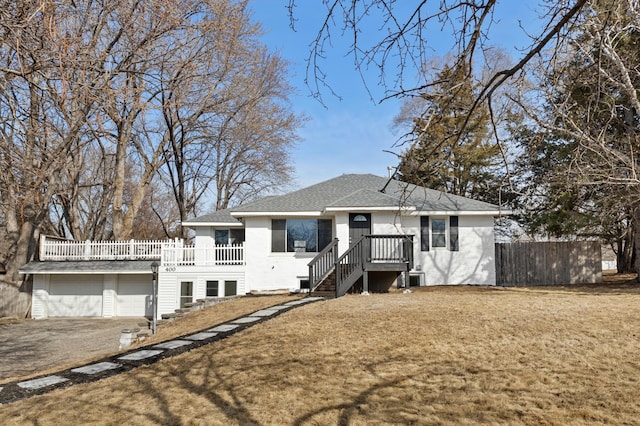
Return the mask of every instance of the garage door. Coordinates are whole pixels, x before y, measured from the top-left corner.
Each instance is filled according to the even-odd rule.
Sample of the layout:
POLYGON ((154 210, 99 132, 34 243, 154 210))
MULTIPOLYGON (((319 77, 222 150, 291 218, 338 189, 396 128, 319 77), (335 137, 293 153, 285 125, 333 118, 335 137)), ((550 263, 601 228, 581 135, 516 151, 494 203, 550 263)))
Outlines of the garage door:
POLYGON ((118 278, 117 303, 117 316, 152 316, 152 304, 151 297, 152 291, 151 274, 147 275, 120 275, 118 278))
POLYGON ((102 316, 102 305, 103 283, 101 276, 81 275, 74 275, 58 276, 52 275, 50 283, 49 292, 48 315, 51 317, 58 317, 62 316, 67 317, 83 317, 102 316))

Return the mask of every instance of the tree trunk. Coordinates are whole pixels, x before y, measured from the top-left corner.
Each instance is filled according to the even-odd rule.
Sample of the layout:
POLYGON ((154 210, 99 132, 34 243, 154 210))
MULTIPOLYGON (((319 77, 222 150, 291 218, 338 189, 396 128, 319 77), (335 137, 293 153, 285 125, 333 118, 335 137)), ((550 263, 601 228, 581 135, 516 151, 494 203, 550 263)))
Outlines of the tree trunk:
MULTIPOLYGON (((640 253, 637 252, 640 250, 640 232, 633 232, 633 237, 635 257, 635 270, 638 275, 637 279, 640 283, 640 253)), ((633 215, 633 229, 636 230, 640 224, 640 207, 634 210, 633 215)))
POLYGON ((635 232, 633 220, 632 219, 627 227, 627 231, 624 236, 617 241, 616 259, 617 263, 617 273, 632 273, 636 271, 635 258, 636 260, 635 243, 635 232))
POLYGON ((124 220, 124 192, 126 173, 126 151, 129 134, 123 135, 122 125, 119 125, 119 138, 117 142, 113 183, 112 223, 114 239, 117 240, 127 239, 128 235, 125 229, 124 220))
POLYGON ((6 273, 0 280, 0 292, 1 296, 0 305, 0 317, 11 316, 13 317, 24 318, 29 316, 31 307, 32 285, 32 280, 30 276, 24 276, 19 273, 19 268, 27 263, 34 258, 36 242, 39 235, 38 229, 31 222, 25 222, 20 228, 18 238, 15 244, 15 251, 8 257, 6 265, 6 273))

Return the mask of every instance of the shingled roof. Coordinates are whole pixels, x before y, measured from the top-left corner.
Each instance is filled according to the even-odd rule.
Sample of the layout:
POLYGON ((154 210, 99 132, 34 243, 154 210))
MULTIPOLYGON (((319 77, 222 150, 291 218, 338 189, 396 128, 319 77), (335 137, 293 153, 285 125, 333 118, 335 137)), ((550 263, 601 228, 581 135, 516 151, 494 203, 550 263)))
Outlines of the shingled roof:
POLYGON ((500 214, 501 210, 499 206, 414 185, 369 174, 347 174, 292 192, 278 196, 271 196, 233 208, 219 211, 190 220, 184 224, 240 224, 235 217, 254 215, 309 213, 319 215, 331 211, 340 211, 352 209, 386 210, 391 209, 415 210, 427 214, 443 213, 474 214, 500 214))

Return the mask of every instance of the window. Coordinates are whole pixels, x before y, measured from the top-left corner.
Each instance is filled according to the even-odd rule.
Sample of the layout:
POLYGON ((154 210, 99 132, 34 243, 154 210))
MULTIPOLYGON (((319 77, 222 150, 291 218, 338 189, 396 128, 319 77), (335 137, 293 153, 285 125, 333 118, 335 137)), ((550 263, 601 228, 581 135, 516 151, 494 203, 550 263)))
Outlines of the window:
POLYGON ((180 300, 179 304, 180 308, 185 308, 187 304, 193 302, 193 282, 187 282, 183 281, 181 283, 180 296, 180 300))
POLYGON ((435 248, 442 247, 446 247, 446 224, 445 219, 431 219, 431 236, 432 246, 435 248))
POLYGON ((299 219, 291 219, 287 221, 286 233, 287 231, 287 251, 290 252, 317 252, 317 220, 299 219))
POLYGON ((225 230, 216 229, 215 232, 215 244, 216 246, 223 245, 228 245, 229 241, 229 230, 223 229, 225 230))
POLYGON ((219 284, 217 280, 213 281, 206 281, 206 297, 218 297, 218 292, 219 284))
POLYGON ((331 242, 332 234, 332 224, 331 220, 325 219, 274 219, 272 222, 272 252, 319 252, 331 242))
POLYGON ((355 215, 352 220, 354 221, 352 222, 367 222, 368 220, 366 216, 361 214, 357 215, 355 215))
POLYGON ((225 245, 224 246, 232 244, 234 245, 243 243, 245 240, 245 229, 216 229, 214 232, 215 246, 225 245))
POLYGON ((225 292, 224 296, 232 296, 237 294, 237 281, 233 280, 231 281, 225 281, 225 292))
POLYGON ((234 244, 232 245, 240 244, 244 243, 245 239, 245 230, 246 229, 243 228, 239 229, 230 229, 229 242, 229 244, 234 244))
MULTIPOLYGON (((446 219, 442 218, 430 218, 427 216, 420 216, 420 229, 421 251, 429 251, 430 247, 429 241, 431 240, 431 247, 447 248, 447 232, 446 219), (431 239, 430 237, 429 233, 431 233, 431 239)), ((448 231, 449 241, 449 251, 459 251, 459 216, 449 216, 449 223, 448 231)))

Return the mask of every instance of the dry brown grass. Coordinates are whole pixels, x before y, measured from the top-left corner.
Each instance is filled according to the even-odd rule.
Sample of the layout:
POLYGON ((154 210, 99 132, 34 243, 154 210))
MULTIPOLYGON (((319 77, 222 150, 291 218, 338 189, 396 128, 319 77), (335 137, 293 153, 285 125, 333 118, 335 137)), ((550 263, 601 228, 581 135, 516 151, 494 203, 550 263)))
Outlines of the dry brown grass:
MULTIPOLYGON (((267 307, 297 299, 301 296, 275 295, 273 296, 255 297, 251 296, 227 301, 204 310, 193 312, 184 317, 167 322, 161 321, 158 325, 157 334, 150 336, 143 341, 137 343, 126 349, 128 351, 137 347, 149 345, 181 336, 210 327, 248 314, 267 307)), ((40 371, 0 379, 0 387, 4 384, 21 380, 25 380, 46 374, 53 374, 57 372, 93 362, 122 353, 122 351, 105 351, 99 354, 90 356, 86 355, 82 358, 77 358, 82 354, 77 354, 78 349, 70 346, 69 351, 75 352, 73 357, 63 358, 65 354, 56 354, 56 358, 50 359, 51 367, 40 371), (56 361, 64 358, 63 362, 56 361)))
POLYGON ((500 289, 465 287, 423 288, 411 294, 356 295, 300 307, 216 343, 158 363, 94 383, 75 386, 0 407, 0 424, 375 424, 379 423, 452 424, 492 423, 499 424, 585 424, 600 423, 635 424, 640 418, 640 367, 636 359, 640 349, 640 292, 637 285, 623 284, 614 286, 519 289, 500 289))
POLYGON ((209 328, 213 325, 229 321, 262 309, 271 306, 298 299, 302 296, 280 295, 271 295, 269 296, 249 296, 231 300, 214 305, 210 308, 190 313, 187 316, 167 322, 163 322, 158 328, 158 333, 149 337, 137 346, 147 345, 161 341, 165 341, 197 331, 209 328))

